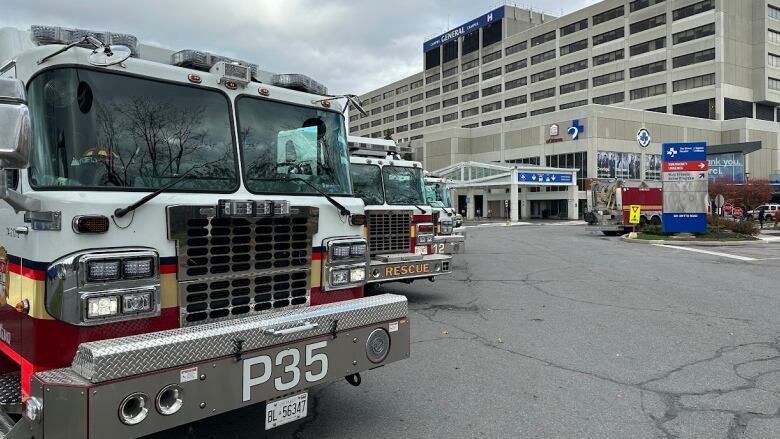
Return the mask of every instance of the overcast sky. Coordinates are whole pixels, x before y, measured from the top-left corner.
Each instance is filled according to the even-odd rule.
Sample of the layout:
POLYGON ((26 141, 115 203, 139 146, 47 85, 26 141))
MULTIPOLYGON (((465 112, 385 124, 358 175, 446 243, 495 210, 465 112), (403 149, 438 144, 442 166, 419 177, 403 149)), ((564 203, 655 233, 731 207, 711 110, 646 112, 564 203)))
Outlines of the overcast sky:
MULTIPOLYGON (((422 42, 499 6, 499 1, 465 0, 200 0, 179 1, 155 0, 80 2, 56 0, 3 0, 0 27, 10 26, 28 30, 31 24, 45 24, 132 33, 144 42, 178 50, 188 48, 204 50, 257 63, 261 69, 274 72, 305 73, 328 86, 330 92, 361 94, 422 70, 422 42)), ((529 7, 557 15, 576 10, 597 0, 523 0, 529 7)))

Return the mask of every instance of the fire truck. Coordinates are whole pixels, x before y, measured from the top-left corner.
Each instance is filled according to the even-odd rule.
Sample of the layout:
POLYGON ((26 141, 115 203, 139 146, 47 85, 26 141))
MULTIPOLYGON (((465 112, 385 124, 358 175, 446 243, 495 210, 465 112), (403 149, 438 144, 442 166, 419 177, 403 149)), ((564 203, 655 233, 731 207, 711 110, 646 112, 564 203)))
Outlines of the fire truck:
POLYGON ((634 229, 636 225, 629 223, 630 206, 635 205, 640 206, 640 218, 639 227, 649 224, 654 225, 660 225, 662 221, 663 198, 661 181, 605 180, 599 180, 593 179, 588 192, 588 210, 583 217, 588 225, 601 231, 606 235, 618 235, 634 229))
POLYGON ((433 210, 433 222, 436 228, 436 235, 434 239, 433 249, 434 253, 447 254, 452 254, 461 252, 465 250, 465 235, 454 233, 454 224, 456 213, 452 207, 450 190, 443 178, 431 175, 426 173, 425 180, 425 190, 426 200, 433 210))
POLYGON ((424 196, 424 178, 422 166, 419 162, 406 160, 401 157, 401 148, 391 140, 358 137, 350 136, 350 170, 354 193, 365 202, 367 219, 364 232, 368 242, 369 259, 368 282, 378 284, 397 281, 410 282, 416 279, 425 278, 433 281, 436 276, 451 273, 451 255, 434 253, 435 233, 431 207, 427 203, 424 196))
POLYGON ((353 385, 361 384, 360 373, 409 357, 409 329, 406 298, 396 295, 363 296, 368 266, 368 245, 362 234, 366 219, 362 201, 352 195, 343 109, 353 96, 329 96, 325 87, 304 75, 272 75, 253 64, 197 50, 170 51, 138 43, 133 35, 34 25, 30 30, 0 29, 0 101, 0 432, 0 438, 135 438, 258 403, 267 429, 306 417, 309 387, 344 377, 353 385))

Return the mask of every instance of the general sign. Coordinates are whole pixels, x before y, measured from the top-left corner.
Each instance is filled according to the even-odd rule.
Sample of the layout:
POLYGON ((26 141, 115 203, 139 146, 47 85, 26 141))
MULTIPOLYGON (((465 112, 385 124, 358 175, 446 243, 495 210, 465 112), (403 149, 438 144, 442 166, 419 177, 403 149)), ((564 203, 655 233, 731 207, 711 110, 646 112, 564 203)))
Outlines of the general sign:
POLYGON ((641 205, 630 205, 629 218, 629 223, 632 224, 638 224, 640 223, 641 213, 641 205))
POLYGON ((708 194, 708 175, 709 163, 707 159, 707 145, 703 142, 671 143, 663 144, 662 149, 663 214, 663 231, 667 233, 702 233, 706 231, 707 224, 708 194))
POLYGON ((423 48, 424 52, 427 52, 436 48, 444 44, 453 39, 456 39, 461 36, 484 27, 491 23, 501 20, 504 16, 504 7, 502 6, 494 10, 469 22, 450 30, 447 32, 425 42, 423 48))
POLYGON ((537 184, 569 184, 573 183, 573 179, 572 174, 556 173, 546 173, 524 172, 518 172, 518 183, 537 184))

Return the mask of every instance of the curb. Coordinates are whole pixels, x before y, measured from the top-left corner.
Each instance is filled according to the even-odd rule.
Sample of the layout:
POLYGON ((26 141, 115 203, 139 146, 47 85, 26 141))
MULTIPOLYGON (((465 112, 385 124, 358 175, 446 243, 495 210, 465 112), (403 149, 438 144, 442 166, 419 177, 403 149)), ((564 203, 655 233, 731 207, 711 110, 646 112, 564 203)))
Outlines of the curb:
POLYGON ((766 245, 767 241, 762 240, 750 241, 681 241, 655 240, 628 239, 627 235, 621 235, 621 241, 637 244, 662 245, 689 246, 694 247, 698 246, 703 247, 737 246, 762 245, 766 245))

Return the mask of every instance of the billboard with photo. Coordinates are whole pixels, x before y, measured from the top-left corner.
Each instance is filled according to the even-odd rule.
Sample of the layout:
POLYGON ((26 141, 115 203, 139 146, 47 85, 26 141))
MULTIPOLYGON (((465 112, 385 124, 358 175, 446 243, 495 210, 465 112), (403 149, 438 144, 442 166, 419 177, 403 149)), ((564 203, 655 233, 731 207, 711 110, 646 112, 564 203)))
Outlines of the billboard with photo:
POLYGON ((739 184, 743 184, 745 179, 744 154, 739 151, 734 153, 710 154, 707 156, 709 167, 709 181, 712 182, 722 180, 739 184))
POLYGON ((661 164, 662 160, 660 155, 646 154, 645 157, 645 180, 661 180, 661 164))
POLYGON ((641 173, 641 153, 611 152, 597 152, 597 164, 598 168, 597 175, 598 178, 635 179, 640 179, 641 173))

